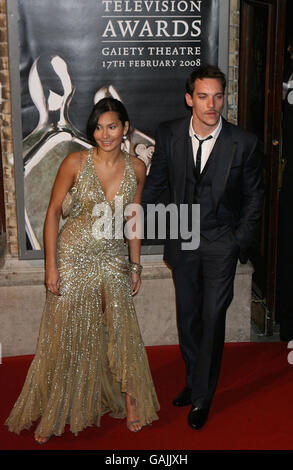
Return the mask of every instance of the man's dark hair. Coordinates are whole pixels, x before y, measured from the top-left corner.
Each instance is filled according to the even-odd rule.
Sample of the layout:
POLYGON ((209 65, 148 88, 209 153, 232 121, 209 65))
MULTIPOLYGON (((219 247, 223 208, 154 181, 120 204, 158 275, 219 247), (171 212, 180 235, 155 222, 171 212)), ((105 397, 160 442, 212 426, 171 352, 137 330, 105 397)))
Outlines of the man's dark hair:
POLYGON ((226 79, 224 74, 218 67, 214 65, 206 64, 194 70, 190 75, 186 81, 186 92, 192 97, 195 86, 195 81, 198 79, 210 78, 217 79, 221 82, 223 88, 223 92, 225 92, 226 84, 226 79))

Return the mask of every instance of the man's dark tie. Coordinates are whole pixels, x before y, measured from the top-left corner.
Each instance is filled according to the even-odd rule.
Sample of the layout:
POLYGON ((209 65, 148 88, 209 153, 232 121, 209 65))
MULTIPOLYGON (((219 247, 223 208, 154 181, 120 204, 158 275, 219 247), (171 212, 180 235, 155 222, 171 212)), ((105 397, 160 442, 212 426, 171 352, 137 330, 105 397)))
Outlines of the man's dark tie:
POLYGON ((211 135, 204 139, 199 139, 194 133, 194 135, 199 142, 199 144, 196 156, 195 171, 195 178, 198 182, 201 171, 201 164, 202 146, 203 142, 212 138, 212 136, 211 135))

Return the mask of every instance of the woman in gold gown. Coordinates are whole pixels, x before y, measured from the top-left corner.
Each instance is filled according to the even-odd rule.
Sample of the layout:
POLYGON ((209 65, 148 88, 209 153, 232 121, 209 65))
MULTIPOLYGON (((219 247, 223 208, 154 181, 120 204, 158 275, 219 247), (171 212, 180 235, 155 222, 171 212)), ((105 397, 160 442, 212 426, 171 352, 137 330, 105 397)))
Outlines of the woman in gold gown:
POLYGON ((34 421, 40 419, 35 434, 35 440, 43 444, 53 435, 61 436, 67 423, 74 434, 91 425, 99 426, 101 416, 108 412, 115 418, 126 418, 128 430, 136 432, 158 418, 159 406, 133 303, 133 297, 140 289, 140 239, 131 237, 128 241, 130 263, 125 257, 123 237, 117 219, 121 222, 126 206, 132 203, 140 204, 146 171, 143 162, 121 150, 121 143, 129 128, 128 114, 121 102, 112 98, 105 98, 95 105, 88 122, 88 135, 95 146, 91 150, 69 154, 61 164, 53 188, 44 226, 45 258, 45 270, 47 294, 36 353, 29 370, 22 390, 6 423, 11 431, 18 433, 23 429, 29 429, 34 421), (62 204, 68 190, 75 187, 73 206, 66 222, 58 233, 62 204))

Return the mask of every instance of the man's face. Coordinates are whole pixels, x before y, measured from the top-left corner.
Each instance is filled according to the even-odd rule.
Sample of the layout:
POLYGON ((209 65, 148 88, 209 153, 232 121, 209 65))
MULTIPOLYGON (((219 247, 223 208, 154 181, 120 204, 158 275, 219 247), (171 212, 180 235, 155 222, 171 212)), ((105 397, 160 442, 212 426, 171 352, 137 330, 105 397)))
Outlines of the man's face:
POLYGON ((193 117, 193 124, 194 130, 201 131, 212 132, 217 127, 224 105, 224 101, 225 95, 220 80, 212 78, 205 78, 201 79, 196 79, 193 94, 192 96, 188 94, 185 95, 186 101, 188 106, 192 107, 193 117))

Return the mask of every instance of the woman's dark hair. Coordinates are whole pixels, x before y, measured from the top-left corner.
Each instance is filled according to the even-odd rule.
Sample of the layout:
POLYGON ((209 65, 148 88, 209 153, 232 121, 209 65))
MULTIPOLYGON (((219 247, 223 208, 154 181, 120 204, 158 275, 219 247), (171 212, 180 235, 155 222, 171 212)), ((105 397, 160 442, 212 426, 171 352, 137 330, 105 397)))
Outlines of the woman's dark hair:
POLYGON ((89 117, 87 124, 87 137, 92 143, 96 144, 95 140, 93 136, 99 119, 101 115, 109 111, 116 112, 120 121, 121 120, 123 127, 128 120, 129 123, 129 118, 126 109, 122 103, 118 100, 111 97, 106 97, 97 102, 94 107, 89 117))
POLYGON ((226 79, 224 74, 217 66, 213 65, 206 64, 196 69, 191 73, 186 82, 186 91, 190 96, 191 94, 192 97, 195 86, 195 82, 197 79, 201 79, 208 78, 218 79, 222 85, 223 89, 223 94, 225 91, 226 83, 226 79))

